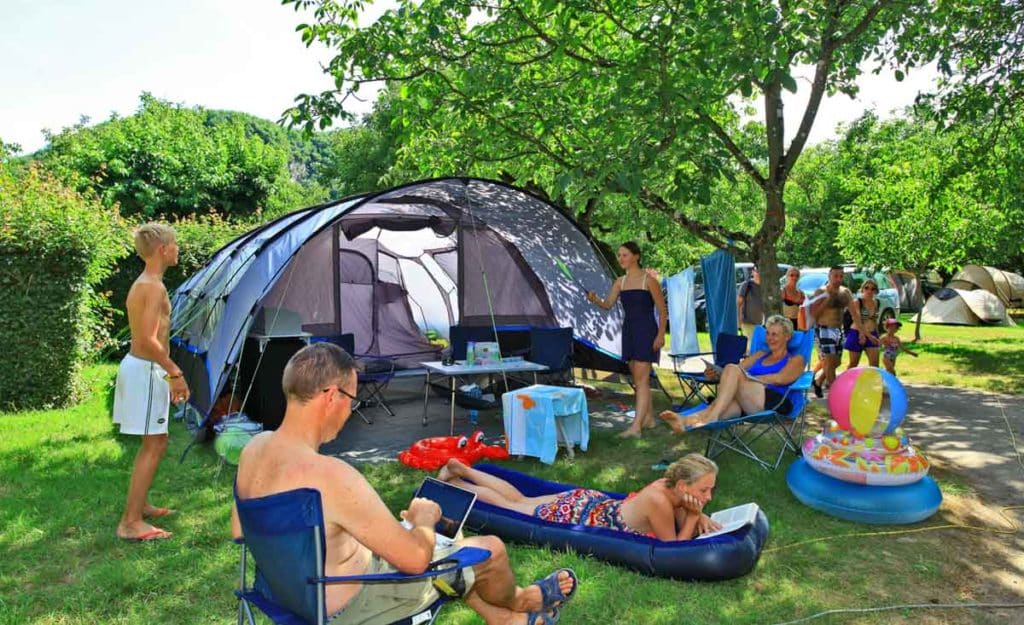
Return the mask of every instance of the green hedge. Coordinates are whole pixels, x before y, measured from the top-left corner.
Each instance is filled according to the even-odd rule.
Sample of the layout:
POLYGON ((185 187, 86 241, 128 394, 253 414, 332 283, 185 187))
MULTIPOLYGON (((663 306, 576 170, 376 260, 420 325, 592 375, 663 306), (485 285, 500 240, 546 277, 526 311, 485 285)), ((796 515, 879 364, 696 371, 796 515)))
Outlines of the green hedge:
POLYGON ((0 151, 0 407, 29 408, 66 405, 76 401, 80 387, 78 374, 81 362, 95 350, 102 337, 104 298, 93 288, 109 274, 111 266, 125 253, 119 238, 125 229, 116 210, 103 208, 97 200, 68 189, 36 166, 16 170, 0 151))

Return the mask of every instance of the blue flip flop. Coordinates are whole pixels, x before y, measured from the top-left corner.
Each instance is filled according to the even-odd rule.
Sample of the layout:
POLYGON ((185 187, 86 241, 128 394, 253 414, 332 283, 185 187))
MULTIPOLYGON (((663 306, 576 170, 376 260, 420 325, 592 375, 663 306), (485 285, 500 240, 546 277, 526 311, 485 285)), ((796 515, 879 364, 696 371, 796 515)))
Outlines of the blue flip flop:
MULTIPOLYGON (((542 595, 542 611, 546 612, 559 607, 563 606, 575 595, 579 585, 578 579, 574 571, 568 568, 562 568, 541 579, 533 583, 540 588, 542 595), (572 589, 566 594, 562 594, 558 582, 558 575, 564 571, 568 573, 573 582, 572 589)), ((557 620, 557 613, 554 619, 557 620)))
POLYGON ((558 621, 561 615, 557 607, 548 611, 529 612, 527 615, 527 625, 534 625, 539 617, 544 625, 555 625, 558 621))

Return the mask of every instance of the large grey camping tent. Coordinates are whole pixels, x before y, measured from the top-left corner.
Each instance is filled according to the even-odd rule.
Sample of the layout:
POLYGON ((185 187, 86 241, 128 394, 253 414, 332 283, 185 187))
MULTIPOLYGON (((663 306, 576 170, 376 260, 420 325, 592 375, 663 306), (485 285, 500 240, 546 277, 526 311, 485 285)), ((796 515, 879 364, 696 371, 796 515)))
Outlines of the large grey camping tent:
POLYGON ((329 338, 346 333, 355 334, 355 352, 394 359, 409 365, 438 358, 438 348, 424 337, 429 329, 445 336, 450 325, 514 327, 574 327, 578 366, 621 371, 620 347, 621 313, 617 308, 608 313, 586 303, 585 289, 604 290, 615 275, 577 225, 554 206, 522 190, 497 182, 461 178, 431 180, 297 211, 254 230, 229 243, 173 294, 172 349, 175 361, 181 364, 193 393, 191 403, 206 415, 229 382, 237 387, 240 371, 264 359, 264 343, 251 350, 246 346, 273 337, 329 338))
POLYGON ((895 285, 899 298, 899 308, 901 312, 915 312, 920 311, 925 302, 924 292, 921 285, 921 281, 912 272, 901 270, 893 270, 889 275, 895 285))

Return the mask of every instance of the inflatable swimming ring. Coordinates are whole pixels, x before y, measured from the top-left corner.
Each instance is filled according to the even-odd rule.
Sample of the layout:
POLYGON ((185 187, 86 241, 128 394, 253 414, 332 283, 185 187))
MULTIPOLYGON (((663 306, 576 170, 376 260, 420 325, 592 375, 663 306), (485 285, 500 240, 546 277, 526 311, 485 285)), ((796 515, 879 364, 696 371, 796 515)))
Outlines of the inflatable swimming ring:
POLYGON ((508 459, 508 452, 505 447, 496 445, 492 446, 483 444, 483 432, 477 431, 468 437, 464 436, 436 437, 419 440, 412 444, 408 450, 399 453, 398 458, 400 462, 412 468, 430 471, 439 470, 450 458, 455 458, 467 465, 471 465, 482 459, 508 459))
POLYGON ((941 504, 942 496, 937 484, 931 477, 925 476, 913 483, 897 486, 874 486, 863 484, 856 484, 836 479, 817 471, 801 458, 794 462, 787 471, 786 480, 791 491, 797 499, 809 507, 842 519, 871 524, 907 524, 922 521, 935 513, 941 504))
POLYGON ((821 434, 807 440, 803 446, 803 455, 808 464, 817 471, 844 481, 859 484, 891 486, 910 484, 920 480, 927 474, 929 467, 927 459, 911 446, 905 433, 899 428, 887 434, 881 432, 861 437, 839 428, 836 422, 832 420, 821 434))
MULTIPOLYGON (((551 522, 485 503, 477 499, 465 525, 476 532, 494 534, 510 541, 559 549, 571 549, 648 575, 685 580, 727 580, 747 574, 754 568, 768 536, 769 526, 766 516, 760 511, 755 523, 726 534, 709 538, 684 541, 663 541, 642 535, 601 528, 551 522)), ((495 465, 481 464, 474 468, 499 477, 511 483, 528 497, 562 492, 578 486, 547 481, 495 465)), ((610 496, 621 499, 624 494, 605 492, 610 496)))

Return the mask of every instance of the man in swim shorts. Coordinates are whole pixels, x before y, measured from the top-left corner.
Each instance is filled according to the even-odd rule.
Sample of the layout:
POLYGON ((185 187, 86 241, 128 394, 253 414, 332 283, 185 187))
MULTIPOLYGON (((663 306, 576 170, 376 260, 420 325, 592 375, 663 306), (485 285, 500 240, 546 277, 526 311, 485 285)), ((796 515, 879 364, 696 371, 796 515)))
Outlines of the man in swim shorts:
POLYGON ((169 402, 182 403, 189 399, 189 388, 184 380, 182 370, 171 360, 169 351, 170 303, 162 278, 166 268, 177 265, 179 249, 173 229, 165 224, 149 223, 140 227, 134 234, 135 249, 145 263, 145 268, 129 290, 126 305, 131 337, 130 350, 120 364, 117 377, 112 421, 120 426, 121 433, 141 436, 141 446, 136 457, 130 480, 125 508, 116 530, 118 538, 141 541, 167 539, 172 534, 147 522, 143 517, 156 518, 172 513, 169 509, 155 507, 147 501, 149 489, 167 446, 169 402))
POLYGON ((814 379, 815 392, 820 398, 822 394, 822 386, 829 387, 835 379, 836 371, 841 361, 843 348, 843 337, 842 318, 844 309, 849 309, 853 315, 852 304, 854 298, 852 292, 842 284, 844 273, 842 266, 834 266, 830 268, 827 285, 816 290, 811 298, 813 302, 810 306, 810 313, 816 323, 816 335, 819 347, 819 355, 823 369, 823 384, 814 379))
MULTIPOLYGON (((570 569, 561 569, 528 587, 517 586, 503 541, 493 536, 478 536, 456 541, 454 546, 437 544, 434 527, 442 515, 439 505, 425 498, 414 498, 400 515, 410 527, 400 524, 365 477, 355 468, 338 458, 318 453, 321 444, 334 439, 350 417, 357 381, 354 361, 344 350, 330 343, 315 343, 296 352, 285 367, 282 384, 287 403, 283 420, 278 430, 257 435, 243 450, 237 467, 236 492, 240 500, 254 499, 300 488, 313 488, 320 492, 323 510, 326 576, 339 576, 399 572, 410 574, 423 572, 430 563, 465 545, 488 549, 492 556, 481 564, 442 576, 448 594, 457 594, 488 623, 508 623, 512 625, 552 625, 559 619, 560 609, 575 592, 578 581, 570 569)), ((439 596, 433 581, 426 579, 397 584, 331 584, 326 587, 325 605, 330 625, 383 625, 421 612, 439 596)), ((236 537, 243 535, 235 505, 232 509, 232 533, 236 537)))

